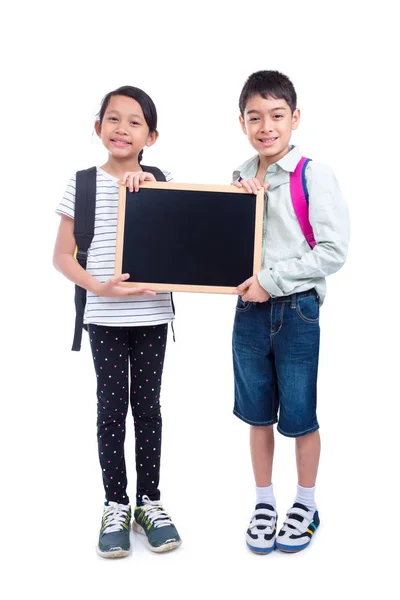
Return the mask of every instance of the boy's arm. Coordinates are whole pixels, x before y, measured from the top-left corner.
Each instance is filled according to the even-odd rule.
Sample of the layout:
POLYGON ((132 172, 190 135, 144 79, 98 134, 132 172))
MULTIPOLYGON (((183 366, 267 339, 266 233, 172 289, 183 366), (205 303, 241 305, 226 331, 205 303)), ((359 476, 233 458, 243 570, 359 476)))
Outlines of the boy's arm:
POLYGON ((317 279, 325 277, 339 270, 346 260, 350 232, 348 209, 334 174, 330 168, 322 164, 310 162, 306 172, 307 184, 309 195, 309 216, 317 245, 304 254, 301 258, 295 258, 278 262, 273 265, 269 266, 258 274, 258 279, 262 287, 273 296, 289 295, 297 287, 302 284, 308 284, 313 285, 317 279))

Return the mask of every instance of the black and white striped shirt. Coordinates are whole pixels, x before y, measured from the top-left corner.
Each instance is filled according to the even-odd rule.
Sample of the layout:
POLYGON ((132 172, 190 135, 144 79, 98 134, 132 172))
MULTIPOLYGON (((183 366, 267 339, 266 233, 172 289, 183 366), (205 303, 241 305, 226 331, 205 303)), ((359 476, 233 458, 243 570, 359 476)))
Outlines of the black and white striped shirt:
MULTIPOLYGON (((97 296, 88 291, 84 319, 84 323, 111 326, 140 326, 154 325, 171 322, 174 318, 170 292, 161 292, 154 296, 133 296, 121 298, 110 298, 97 296)), ((119 187, 117 179, 97 167, 95 222, 94 236, 88 252, 87 272, 103 283, 114 275, 119 187)), ((62 201, 57 208, 57 213, 66 215, 73 219, 75 210, 76 175, 73 175, 68 184, 62 201)), ((163 171, 167 181, 171 181, 172 177, 170 173, 163 171)))

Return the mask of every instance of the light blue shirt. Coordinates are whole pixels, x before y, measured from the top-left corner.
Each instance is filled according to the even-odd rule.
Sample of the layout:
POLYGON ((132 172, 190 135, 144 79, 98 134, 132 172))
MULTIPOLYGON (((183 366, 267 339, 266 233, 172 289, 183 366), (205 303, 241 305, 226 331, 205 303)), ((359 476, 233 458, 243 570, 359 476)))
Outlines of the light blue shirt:
MULTIPOLYGON (((322 304, 326 294, 326 276, 334 273, 344 264, 347 254, 350 231, 348 209, 336 179, 330 167, 311 161, 307 165, 305 174, 309 196, 309 219, 313 229, 316 246, 312 250, 304 237, 294 210, 290 192, 290 173, 294 171, 301 158, 298 148, 290 145, 290 151, 280 160, 268 168, 263 183, 269 182, 268 191, 265 195, 262 248, 262 270, 257 274, 260 284, 272 297, 283 296, 315 288, 322 304)), ((260 157, 256 155, 244 163, 233 172, 233 181, 239 178, 248 179, 256 177, 260 157)))

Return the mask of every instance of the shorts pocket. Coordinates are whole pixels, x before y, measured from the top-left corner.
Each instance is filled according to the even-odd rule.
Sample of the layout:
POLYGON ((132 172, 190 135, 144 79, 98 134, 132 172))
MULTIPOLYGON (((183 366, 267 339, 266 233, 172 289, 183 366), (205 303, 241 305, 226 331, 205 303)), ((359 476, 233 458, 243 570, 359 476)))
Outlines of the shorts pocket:
POLYGON ((319 303, 317 298, 314 294, 309 296, 301 297, 297 299, 296 305, 296 309, 297 313, 301 319, 305 322, 310 323, 317 323, 319 320, 319 303))
POLYGON ((236 311, 239 312, 245 312, 250 309, 252 303, 248 301, 249 302, 244 302, 241 297, 242 296, 238 296, 238 299, 236 307, 236 311))

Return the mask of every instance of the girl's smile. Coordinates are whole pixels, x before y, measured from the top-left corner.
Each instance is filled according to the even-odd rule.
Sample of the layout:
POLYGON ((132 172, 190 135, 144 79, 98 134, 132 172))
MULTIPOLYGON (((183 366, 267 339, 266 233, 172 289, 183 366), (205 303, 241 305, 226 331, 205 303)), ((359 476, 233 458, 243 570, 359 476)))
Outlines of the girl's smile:
POLYGON ((138 169, 138 156, 144 147, 152 145, 157 140, 157 133, 150 131, 141 106, 137 101, 132 98, 120 95, 116 95, 111 97, 101 123, 98 121, 96 124, 96 131, 109 153, 112 160, 123 160, 125 164, 124 170, 130 170, 127 165, 126 161, 128 161, 134 171, 138 169))

